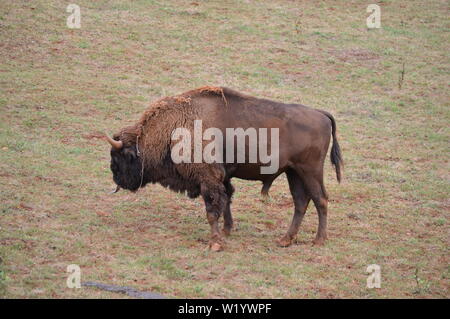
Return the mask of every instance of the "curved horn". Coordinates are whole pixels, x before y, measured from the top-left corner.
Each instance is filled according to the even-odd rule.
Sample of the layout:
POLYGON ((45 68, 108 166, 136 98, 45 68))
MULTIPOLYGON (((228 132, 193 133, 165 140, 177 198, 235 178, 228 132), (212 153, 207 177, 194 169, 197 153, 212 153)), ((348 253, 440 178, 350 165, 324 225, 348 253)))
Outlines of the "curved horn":
POLYGON ((118 150, 122 149, 123 146, 123 142, 121 141, 117 141, 113 139, 107 135, 105 133, 105 137, 106 139, 111 145, 114 149, 118 150))
POLYGON ((118 184, 116 188, 116 189, 110 192, 109 194, 113 194, 118 192, 121 188, 118 184))

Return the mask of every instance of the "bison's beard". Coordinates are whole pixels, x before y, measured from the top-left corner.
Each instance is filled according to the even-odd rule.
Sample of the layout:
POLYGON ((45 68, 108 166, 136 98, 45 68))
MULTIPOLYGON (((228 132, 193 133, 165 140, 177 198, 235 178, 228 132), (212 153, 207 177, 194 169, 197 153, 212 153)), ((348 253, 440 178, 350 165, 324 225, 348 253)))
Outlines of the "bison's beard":
POLYGON ((136 191, 142 186, 144 186, 144 182, 146 182, 142 180, 142 164, 140 158, 133 158, 125 156, 112 156, 111 161, 111 170, 113 174, 113 179, 116 184, 122 188, 132 191, 136 191))

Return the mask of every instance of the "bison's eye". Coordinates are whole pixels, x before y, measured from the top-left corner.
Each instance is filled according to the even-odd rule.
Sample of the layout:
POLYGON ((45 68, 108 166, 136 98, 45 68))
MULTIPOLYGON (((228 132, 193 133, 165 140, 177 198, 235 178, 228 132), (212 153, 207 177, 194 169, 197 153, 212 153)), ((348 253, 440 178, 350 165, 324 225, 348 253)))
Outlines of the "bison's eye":
POLYGON ((112 159, 113 163, 117 165, 118 165, 120 161, 119 160, 116 156, 113 156, 112 159))
POLYGON ((123 150, 123 154, 128 158, 135 159, 136 157, 136 153, 134 149, 130 148, 127 148, 123 150))

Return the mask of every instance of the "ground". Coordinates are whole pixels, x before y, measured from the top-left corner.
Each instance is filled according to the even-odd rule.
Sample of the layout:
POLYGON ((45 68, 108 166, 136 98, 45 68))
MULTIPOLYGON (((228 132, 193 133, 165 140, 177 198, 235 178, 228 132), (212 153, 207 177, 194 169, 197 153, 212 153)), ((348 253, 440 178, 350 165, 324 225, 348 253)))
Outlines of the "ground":
POLYGON ((80 265, 82 280, 121 285, 181 298, 449 298, 449 215, 450 211, 449 140, 449 30, 448 1, 328 1, 300 2, 283 0, 261 1, 102 1, 73 1, 81 7, 81 30, 66 27, 68 1, 1 1, 0 6, 0 184, 0 297, 9 298, 120 298, 124 296, 90 288, 68 289, 66 267, 70 264, 80 265), (285 177, 275 181, 267 201, 259 196, 261 184, 237 180, 233 210, 236 226, 222 253, 208 251, 209 228, 201 199, 192 200, 157 186, 149 186, 135 194, 122 191, 112 196, 107 193, 114 188, 109 167, 109 145, 94 136, 101 131, 111 133, 137 120, 148 104, 163 96, 175 94, 204 85, 223 85, 259 97, 312 106, 331 112, 336 117, 339 139, 345 160, 344 183, 338 184, 328 160, 326 166, 326 182, 329 195, 329 241, 322 247, 311 246, 318 223, 316 211, 310 205, 295 245, 280 249, 275 242, 286 230, 294 210, 285 177), (381 29, 368 29, 366 7, 373 2, 381 7, 381 29), (367 268, 371 263, 381 266, 381 289, 367 289, 367 268))

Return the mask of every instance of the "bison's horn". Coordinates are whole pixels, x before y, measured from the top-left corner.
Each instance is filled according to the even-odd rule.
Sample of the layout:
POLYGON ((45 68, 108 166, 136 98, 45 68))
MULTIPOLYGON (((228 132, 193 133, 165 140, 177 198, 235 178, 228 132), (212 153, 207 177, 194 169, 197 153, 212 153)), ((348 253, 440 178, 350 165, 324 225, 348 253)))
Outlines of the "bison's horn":
POLYGON ((116 189, 110 192, 110 194, 113 194, 118 192, 121 188, 118 184, 116 188, 116 189))
POLYGON ((118 150, 122 149, 123 146, 123 142, 121 141, 117 141, 113 139, 107 135, 105 133, 105 137, 106 139, 111 145, 114 149, 118 150))

